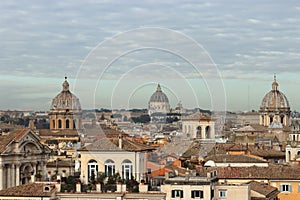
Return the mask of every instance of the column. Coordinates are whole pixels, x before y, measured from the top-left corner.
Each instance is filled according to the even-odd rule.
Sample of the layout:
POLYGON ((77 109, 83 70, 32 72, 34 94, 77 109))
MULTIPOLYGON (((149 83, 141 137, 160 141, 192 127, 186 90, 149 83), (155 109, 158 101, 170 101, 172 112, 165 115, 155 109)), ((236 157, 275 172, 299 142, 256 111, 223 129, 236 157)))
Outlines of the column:
POLYGON ((18 186, 20 185, 20 164, 16 164, 15 168, 16 166, 16 174, 15 179, 16 177, 15 181, 17 187, 18 186))
POLYGON ((3 174, 5 168, 1 163, 0 166, 0 190, 4 189, 4 183, 3 179, 4 175, 3 177, 4 172, 3 174))
POLYGON ((202 125, 201 128, 201 134, 202 138, 201 136, 202 139, 206 139, 206 137, 205 130, 206 132, 205 126, 202 125))
POLYGON ((11 167, 12 166, 8 165, 7 170, 7 177, 6 175, 7 181, 7 188, 11 187, 11 167))
POLYGON ((41 175, 42 173, 43 178, 47 178, 47 173, 46 162, 42 162, 41 164, 42 164, 41 168, 42 172, 41 175))
POLYGON ((37 163, 35 162, 30 163, 32 164, 33 168, 33 175, 37 174, 37 165, 36 167, 37 163))
POLYGON ((15 164, 11 164, 11 186, 14 187, 15 185, 15 164))

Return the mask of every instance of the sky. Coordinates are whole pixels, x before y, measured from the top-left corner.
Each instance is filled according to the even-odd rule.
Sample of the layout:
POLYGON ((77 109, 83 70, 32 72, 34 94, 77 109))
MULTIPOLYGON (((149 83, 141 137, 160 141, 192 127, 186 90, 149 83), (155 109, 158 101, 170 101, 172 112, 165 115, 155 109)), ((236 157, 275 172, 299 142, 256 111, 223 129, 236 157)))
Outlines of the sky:
POLYGON ((84 109, 103 108, 146 108, 151 95, 156 89, 157 83, 161 84, 163 90, 168 96, 172 108, 180 101, 186 108, 200 107, 204 109, 237 111, 258 110, 265 94, 271 90, 271 85, 275 74, 281 91, 287 96, 292 110, 300 110, 300 33, 300 2, 296 0, 281 1, 277 0, 260 0, 244 1, 240 0, 196 1, 163 1, 67 0, 61 1, 29 0, 25 1, 11 0, 0 1, 0 69, 1 93, 0 110, 49 110, 52 100, 61 90, 61 85, 67 75, 72 92, 78 96, 84 109))

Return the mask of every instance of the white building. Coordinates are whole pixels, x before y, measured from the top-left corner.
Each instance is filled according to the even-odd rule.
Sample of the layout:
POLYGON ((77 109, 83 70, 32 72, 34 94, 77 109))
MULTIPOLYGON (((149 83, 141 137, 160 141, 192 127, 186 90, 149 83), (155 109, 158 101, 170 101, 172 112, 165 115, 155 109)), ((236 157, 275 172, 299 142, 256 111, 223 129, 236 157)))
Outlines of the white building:
POLYGON ((167 95, 163 92, 162 91, 160 84, 158 84, 156 92, 153 93, 149 101, 148 112, 150 116, 154 113, 159 113, 166 114, 170 112, 170 106, 169 101, 167 95))
POLYGON ((124 138, 118 137, 120 138, 105 138, 98 140, 93 143, 78 150, 81 155, 81 181, 84 183, 88 183, 93 173, 97 177, 98 172, 102 172, 109 176, 118 172, 123 179, 130 179, 134 178, 138 181, 145 179, 146 169, 146 152, 152 150, 153 148, 124 138))
POLYGON ((185 136, 192 139, 196 139, 204 141, 215 141, 215 120, 212 119, 211 116, 202 114, 200 113, 196 113, 182 118, 182 131, 185 136))

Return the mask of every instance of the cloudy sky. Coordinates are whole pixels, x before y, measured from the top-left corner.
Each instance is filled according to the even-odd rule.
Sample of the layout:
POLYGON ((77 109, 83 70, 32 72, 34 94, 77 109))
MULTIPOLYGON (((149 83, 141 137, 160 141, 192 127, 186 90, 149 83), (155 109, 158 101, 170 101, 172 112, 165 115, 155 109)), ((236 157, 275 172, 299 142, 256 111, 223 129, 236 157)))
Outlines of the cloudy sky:
POLYGON ((80 99, 83 108, 146 108, 149 98, 156 88, 157 83, 161 83, 164 92, 169 96, 171 108, 181 101, 185 107, 198 107, 215 110, 223 109, 244 111, 253 109, 257 110, 263 97, 271 88, 274 73, 276 73, 280 89, 289 99, 292 110, 300 110, 300 23, 300 3, 296 0, 279 1, 265 0, 242 1, 238 0, 216 1, 122 1, 72 0, 56 1, 30 0, 24 1, 6 0, 0 2, 0 51, 1 109, 49 110, 52 98, 59 92, 65 75, 67 76, 72 90, 80 99))

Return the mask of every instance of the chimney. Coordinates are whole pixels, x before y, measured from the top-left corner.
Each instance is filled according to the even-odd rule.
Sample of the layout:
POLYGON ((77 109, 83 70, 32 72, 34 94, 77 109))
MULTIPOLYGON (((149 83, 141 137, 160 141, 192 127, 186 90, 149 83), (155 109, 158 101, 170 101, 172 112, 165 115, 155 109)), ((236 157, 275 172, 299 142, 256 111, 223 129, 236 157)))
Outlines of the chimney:
POLYGON ((98 183, 96 185, 96 190, 97 192, 101 192, 101 185, 102 184, 98 183))
POLYGON ((76 192, 80 193, 81 191, 81 183, 79 182, 77 182, 76 187, 76 192))
POLYGON ((122 149, 122 135, 120 133, 118 139, 119 148, 122 149))
POLYGON ((145 182, 141 182, 139 185, 139 192, 145 193, 148 192, 148 185, 146 184, 143 183, 145 182))

